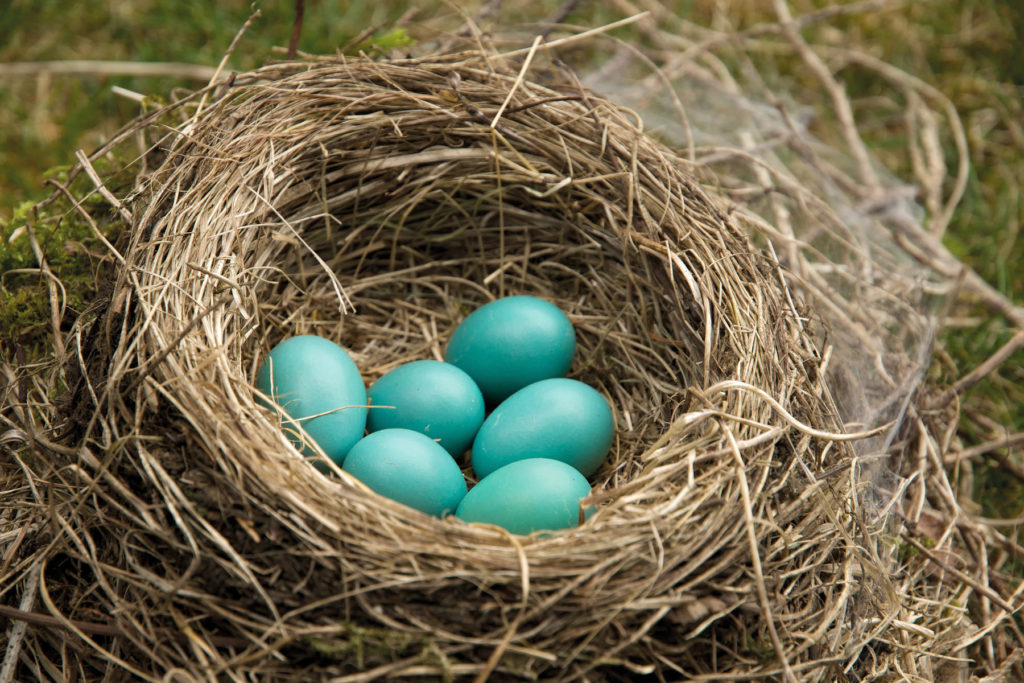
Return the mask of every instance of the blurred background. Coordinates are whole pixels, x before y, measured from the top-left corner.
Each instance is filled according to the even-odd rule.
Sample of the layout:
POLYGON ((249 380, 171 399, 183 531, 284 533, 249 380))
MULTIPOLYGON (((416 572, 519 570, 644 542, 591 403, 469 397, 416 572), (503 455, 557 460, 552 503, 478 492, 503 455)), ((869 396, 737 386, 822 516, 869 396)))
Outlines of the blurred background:
MULTIPOLYGON (((142 102, 115 94, 116 87, 166 102, 176 89, 202 87, 255 7, 260 11, 228 60, 226 70, 244 71, 285 56, 295 13, 294 1, 188 0, 111 0, 73 4, 58 0, 0 0, 0 273, 33 266, 31 254, 11 241, 31 205, 52 191, 44 182, 72 165, 76 149, 93 150, 141 111, 142 102), (154 61, 145 77, 130 73, 154 61)), ((812 47, 839 46, 856 49, 895 67, 941 91, 959 112, 968 138, 971 166, 966 192, 943 239, 946 247, 1014 303, 1024 303, 1024 202, 1021 197, 1024 175, 1024 3, 1014 0, 953 0, 833 3, 816 0, 789 0, 791 14, 815 18, 801 24, 801 34, 812 47)), ((756 0, 532 0, 528 3, 372 0, 306 0, 299 50, 315 54, 372 52, 415 45, 438 30, 457 30, 469 16, 484 30, 503 31, 551 21, 582 27, 598 27, 648 9, 663 32, 682 22, 706 28, 709 38, 722 31, 751 30, 778 19, 773 3, 756 0)), ((969 447, 1024 433, 1024 352, 1018 352, 965 395, 959 435, 969 447)), ((979 365, 1014 334, 1011 324, 964 296, 949 310, 933 361, 932 379, 949 383, 979 365)), ((898 175, 912 181, 898 108, 890 116, 877 116, 879 99, 890 98, 893 89, 874 72, 848 63, 835 67, 851 98, 860 131, 876 157, 898 175)), ((1015 445, 972 451, 975 496, 985 517, 1018 518, 1024 515, 1024 438, 1015 445)), ((42 277, 21 275, 0 278, 0 348, 12 340, 30 349, 32 335, 46 324, 42 277)), ((87 306, 97 266, 87 235, 68 234, 46 242, 44 248, 58 276, 81 286, 70 307, 87 306)), ((821 107, 820 83, 795 60, 773 59, 769 52, 759 68, 779 91, 797 103, 821 107)), ((674 45, 635 25, 617 29, 615 35, 663 59, 674 45)))

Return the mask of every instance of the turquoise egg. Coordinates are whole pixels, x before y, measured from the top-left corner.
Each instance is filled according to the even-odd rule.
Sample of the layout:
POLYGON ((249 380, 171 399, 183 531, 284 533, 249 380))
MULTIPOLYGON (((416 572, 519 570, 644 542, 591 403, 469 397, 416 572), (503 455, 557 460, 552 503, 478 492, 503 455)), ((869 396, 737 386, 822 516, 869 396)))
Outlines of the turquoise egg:
POLYGON ((445 449, 424 434, 406 429, 384 429, 366 436, 352 447, 342 468, 377 493, 428 514, 440 517, 454 512, 467 492, 466 482, 459 467, 445 449))
POLYGON ((283 409, 282 427, 293 443, 309 458, 315 455, 313 448, 303 442, 298 429, 298 424, 328 457, 340 465, 351 447, 363 436, 367 418, 365 386, 356 365, 344 349, 328 339, 310 335, 302 335, 286 339, 273 348, 257 374, 255 387, 283 409))
POLYGON ((610 406, 603 396, 590 386, 573 379, 555 378, 534 383, 518 391, 495 408, 480 428, 473 443, 471 456, 473 469, 479 479, 512 462, 530 458, 549 458, 567 463, 586 476, 594 474, 611 448, 614 435, 614 420, 610 406))
POLYGON ((570 368, 575 350, 575 334, 569 318, 553 303, 531 296, 514 296, 496 300, 478 308, 455 328, 445 352, 445 360, 464 370, 477 384, 489 405, 497 404, 518 390, 539 380, 564 376, 570 368))
POLYGON ((464 496, 455 515, 466 522, 482 522, 496 525, 516 534, 526 534, 540 530, 553 530, 576 527, 593 513, 593 506, 582 509, 579 501, 590 494, 591 488, 585 477, 577 470, 561 461, 542 458, 529 458, 503 466, 482 479, 464 496))
POLYGON ((453 456, 459 456, 469 447, 484 418, 484 401, 479 388, 466 372, 451 364, 432 360, 421 360, 402 365, 383 375, 368 391, 370 405, 367 426, 370 433, 389 428, 404 428, 420 432, 437 441, 453 456))

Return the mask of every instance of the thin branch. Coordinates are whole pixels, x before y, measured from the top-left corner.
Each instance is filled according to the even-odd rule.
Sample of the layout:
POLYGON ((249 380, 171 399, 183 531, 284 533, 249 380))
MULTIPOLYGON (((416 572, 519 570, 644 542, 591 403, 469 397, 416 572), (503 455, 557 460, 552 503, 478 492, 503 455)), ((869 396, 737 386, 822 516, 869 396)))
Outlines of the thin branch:
MULTIPOLYGON (((81 166, 100 194, 110 205, 116 209, 124 222, 129 225, 133 223, 131 213, 126 209, 122 203, 106 186, 96 171, 88 157, 83 150, 77 150, 75 155, 81 166)), ((76 208, 80 208, 80 204, 76 202, 76 208)))
POLYGON ((305 0, 295 0, 295 12, 292 30, 287 54, 287 58, 291 60, 295 59, 297 52, 298 45, 302 30, 305 7, 305 0))
MULTIPOLYGON (((650 11, 645 11, 615 22, 610 23, 606 25, 547 43, 540 46, 547 50, 551 50, 569 44, 580 42, 601 34, 606 33, 617 28, 635 23, 649 16, 650 11)), ((529 53, 532 48, 523 48, 504 53, 499 56, 506 58, 511 58, 529 53)))
MULTIPOLYGON (((58 618, 37 612, 19 609, 0 604, 0 615, 16 622, 20 622, 52 629, 65 629, 69 627, 58 618)), ((123 629, 115 625, 103 623, 74 620, 67 620, 71 625, 85 633, 102 636, 116 636, 127 637, 128 633, 123 629)), ((244 648, 249 646, 250 642, 244 639, 226 636, 210 635, 204 635, 206 640, 217 647, 234 648, 244 648)), ((181 639, 188 638, 185 634, 169 629, 159 629, 158 634, 175 636, 181 639)))
POLYGON ((53 61, 14 62, 0 64, 0 77, 33 76, 44 74, 111 76, 170 77, 201 81, 209 81, 217 71, 214 67, 198 64, 167 62, 143 62, 96 60, 57 60, 53 61))
POLYGON ((989 451, 987 455, 997 462, 1006 472, 1022 482, 1024 482, 1024 467, 1012 460, 1008 454, 1003 453, 998 450, 989 451))
POLYGON ((965 449, 959 453, 955 454, 957 459, 971 458, 977 456, 990 453, 998 449, 1007 448, 1012 448, 1024 445, 1024 432, 1020 432, 1015 434, 1009 434, 997 439, 965 449))
MULTIPOLYGON (((246 21, 236 34, 215 70, 209 80, 208 86, 213 86, 226 66, 238 43, 244 34, 255 20, 261 16, 261 12, 257 8, 246 21)), ((207 90, 202 96, 194 114, 195 120, 198 120, 200 114, 205 106, 209 92, 207 90)))
POLYGON ((972 371, 957 381, 951 390, 957 394, 962 395, 989 374, 994 371, 1019 349, 1024 348, 1024 329, 1021 329, 996 352, 972 371))
POLYGON ((937 566, 970 586, 1009 613, 1013 613, 1017 610, 1001 596, 989 587, 980 583, 977 579, 953 567, 938 557, 935 553, 908 534, 901 534, 902 540, 911 545, 937 566))
POLYGON ((807 66, 818 79, 831 97, 833 105, 850 152, 856 160, 861 181, 873 188, 879 188, 879 179, 871 164, 870 157, 866 146, 860 137, 850 102, 843 87, 835 78, 825 63, 807 44, 794 27, 792 15, 785 0, 775 0, 774 4, 783 33, 790 41, 807 66))
POLYGON ((537 48, 542 43, 542 38, 539 34, 534 40, 515 81, 513 83, 505 99, 490 123, 490 128, 496 128, 499 120, 516 92, 523 82, 525 75, 529 68, 537 48))

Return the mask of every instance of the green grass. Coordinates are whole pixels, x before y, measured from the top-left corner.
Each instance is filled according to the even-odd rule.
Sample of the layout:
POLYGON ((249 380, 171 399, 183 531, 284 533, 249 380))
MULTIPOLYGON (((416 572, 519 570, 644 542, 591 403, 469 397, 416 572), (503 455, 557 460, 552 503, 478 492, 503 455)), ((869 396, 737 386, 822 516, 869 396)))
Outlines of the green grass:
MULTIPOLYGON (((962 117, 970 139, 972 168, 967 192, 945 237, 948 248, 1016 303, 1024 302, 1024 201, 1021 188, 1024 171, 1024 63, 1018 56, 1024 40, 1024 3, 995 0, 944 0, 903 3, 888 11, 836 18, 803 31, 810 42, 860 47, 932 84, 952 100, 962 117)), ((68 3, 57 0, 10 0, 0 4, 0 61, 89 59, 176 61, 215 65, 250 12, 250 0, 146 0, 112 3, 68 3)), ((41 178, 46 169, 72 161, 75 149, 92 149, 136 114, 139 105, 111 94, 112 84, 143 93, 165 94, 173 88, 200 85, 180 79, 42 75, 0 78, 0 237, 5 241, 20 223, 12 218, 21 204, 47 194, 41 178)), ((300 49, 315 53, 333 53, 369 27, 391 24, 412 4, 395 0, 361 1, 308 0, 300 49)), ((1024 431, 1024 353, 1019 353, 965 396, 966 417, 961 434, 969 444, 998 436, 972 422, 971 412, 987 415, 1009 431, 1024 431)), ((946 373, 949 379, 976 366, 1012 334, 1006 322, 967 301, 953 312, 958 319, 976 319, 978 323, 947 328, 939 343, 959 370, 946 373)), ((229 69, 245 70, 282 55, 273 48, 286 46, 291 30, 292 2, 262 3, 262 17, 255 21, 229 63, 229 69)), ((741 28, 774 19, 769 4, 758 0, 667 0, 661 4, 677 14, 705 24, 724 21, 741 28)), ((93 238, 69 217, 59 227, 52 221, 42 235, 53 264, 66 276, 86 278, 98 265, 87 253, 93 238)), ((33 315, 47 313, 39 303, 40 279, 17 276, 5 280, 0 296, 2 335, 23 335, 33 315)), ((1008 482, 999 468, 984 464, 978 468, 977 494, 989 516, 1014 516, 1024 511, 1019 482, 1008 482)), ((865 135, 874 152, 887 163, 899 166, 906 140, 892 134, 885 121, 866 121, 865 135)), ((865 102, 884 92, 873 75, 851 68, 840 73, 855 102, 865 102)), ((589 2, 567 18, 569 23, 596 26, 622 17, 609 2, 589 2)), ((797 101, 819 85, 809 76, 780 60, 777 69, 797 101)), ((517 22, 546 17, 562 2, 545 0, 523 11, 508 3, 506 20, 517 22)), ((5 253, 0 270, 24 266, 30 259, 20 246, 5 253)), ((418 20, 456 10, 437 0, 422 3, 418 20)), ((822 0, 791 0, 794 15, 828 4, 822 0)), ((72 304, 82 306, 89 292, 86 288, 72 304)), ((640 35, 632 28, 619 33, 624 39, 640 35)))
MULTIPOLYGON (((251 13, 249 0, 145 0, 111 3, 68 3, 57 0, 10 0, 0 3, 0 62, 78 59, 177 62, 215 66, 251 13)), ((39 178, 47 168, 72 161, 75 149, 92 149, 137 114, 139 105, 111 93, 114 84, 140 93, 166 94, 176 87, 197 87, 201 82, 166 77, 134 78, 121 76, 45 75, 0 78, 0 218, 10 218, 14 206, 25 198, 37 198, 45 194, 39 178)), ((311 0, 307 4, 300 50, 331 54, 369 27, 393 23, 405 12, 404 3, 363 1, 333 2, 311 0)), ((284 55, 272 51, 275 46, 287 47, 292 28, 292 2, 260 3, 261 17, 255 20, 229 62, 228 69, 247 70, 284 55)))
MULTIPOLYGON (((969 138, 971 169, 968 188, 944 239, 948 249, 1016 304, 1024 304, 1024 258, 1022 180, 1024 176, 1024 63, 1019 56, 1024 34, 1024 4, 987 0, 956 0, 948 2, 910 4, 903 20, 869 22, 849 28, 846 33, 854 43, 880 45, 881 57, 935 85, 954 102, 962 118, 969 138)), ((1024 354, 1022 350, 966 394, 962 435, 969 444, 1000 437, 990 429, 980 434, 971 413, 981 413, 1011 432, 1024 431, 1024 354)), ((1013 331, 1006 321, 966 302, 953 313, 979 322, 946 329, 939 342, 962 373, 975 367, 1010 338, 1013 331)), ((1011 518, 1024 514, 1024 486, 988 460, 975 469, 975 493, 986 516, 1011 518)))

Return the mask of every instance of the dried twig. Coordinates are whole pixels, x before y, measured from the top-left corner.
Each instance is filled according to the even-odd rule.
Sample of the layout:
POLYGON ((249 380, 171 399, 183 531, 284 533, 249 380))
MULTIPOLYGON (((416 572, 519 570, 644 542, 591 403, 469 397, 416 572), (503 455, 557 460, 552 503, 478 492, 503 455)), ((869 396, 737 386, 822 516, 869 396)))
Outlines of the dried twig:
MULTIPOLYGON (((17 621, 10 629, 4 658, 0 670, 0 683, 10 683, 16 674, 16 668, 26 631, 27 621, 17 621)), ((9 608, 0 605, 0 614, 10 615, 9 610, 20 614, 27 613, 32 610, 37 598, 40 578, 39 566, 35 565, 30 571, 26 580, 20 609, 9 608)))
POLYGON ((302 30, 305 7, 305 0, 295 0, 295 9, 292 29, 286 58, 290 60, 295 59, 302 30))
POLYGON ((1012 434, 964 449, 958 453, 954 452, 955 457, 960 458, 972 458, 984 454, 990 453, 999 449, 1006 448, 1015 448, 1024 445, 1024 432, 1012 434))
POLYGON ((210 77, 207 88, 200 98, 196 106, 194 116, 198 118, 206 104, 209 95, 210 89, 216 82, 225 68, 239 41, 254 21, 262 16, 260 10, 256 9, 248 18, 241 28, 237 32, 218 64, 214 72, 210 77))
POLYGON ((92 60, 64 60, 60 61, 16 62, 0 63, 0 77, 33 76, 41 74, 55 74, 109 76, 161 77, 179 78, 206 82, 212 78, 217 70, 211 66, 196 64, 153 62, 139 62, 92 60))
POLYGON ((937 566, 954 577, 964 582, 1008 612, 1013 614, 1019 607, 1015 608, 1001 596, 986 585, 982 584, 973 577, 952 566, 941 558, 932 550, 923 545, 911 536, 904 534, 902 540, 915 548, 937 566))
POLYGON ((1015 333, 1010 339, 987 359, 978 366, 956 382, 951 390, 959 395, 963 395, 966 391, 999 367, 1011 356, 1024 346, 1024 327, 1015 333))
MULTIPOLYGON (((30 624, 51 629, 67 629, 67 623, 53 616, 24 609, 17 609, 0 604, 0 615, 22 625, 30 624)), ((74 628, 93 635, 126 637, 127 633, 123 628, 110 624, 77 620, 67 620, 74 628)), ((208 642, 218 647, 231 648, 244 648, 252 644, 244 639, 215 635, 208 635, 208 642)), ((159 634, 164 637, 171 637, 182 641, 187 640, 186 634, 165 629, 160 629, 159 634)), ((0 681, 5 681, 10 679, 4 679, 0 674, 0 681)), ((20 629, 24 633, 24 626, 20 629)))

